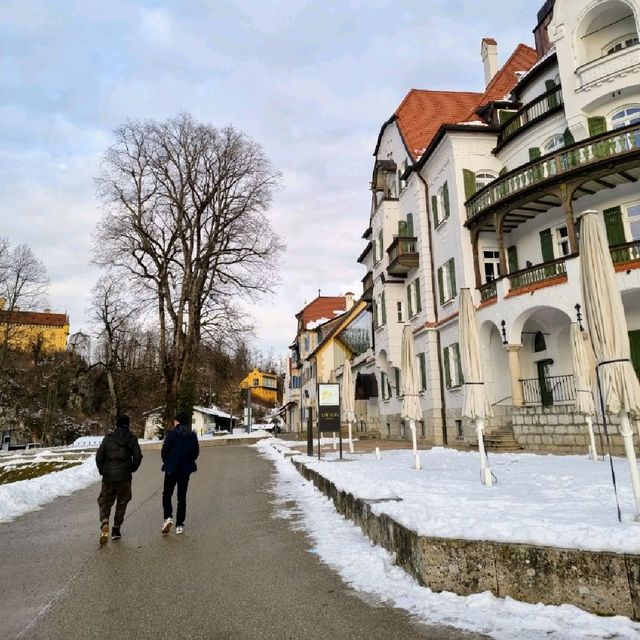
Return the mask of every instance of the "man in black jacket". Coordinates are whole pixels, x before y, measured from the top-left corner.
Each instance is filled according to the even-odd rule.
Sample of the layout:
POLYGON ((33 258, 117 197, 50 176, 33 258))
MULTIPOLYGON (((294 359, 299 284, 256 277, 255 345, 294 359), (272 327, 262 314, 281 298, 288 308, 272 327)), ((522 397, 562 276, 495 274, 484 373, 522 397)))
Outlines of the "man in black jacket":
POLYGON ((167 435, 162 446, 161 455, 163 463, 162 469, 165 473, 162 500, 164 519, 162 530, 162 534, 168 534, 173 524, 173 512, 172 499, 174 490, 177 485, 177 505, 176 534, 183 534, 186 514, 186 497, 190 474, 197 470, 196 460, 199 454, 199 446, 197 437, 191 428, 191 411, 181 410, 175 415, 174 428, 167 435))
POLYGON ((100 544, 104 544, 108 541, 109 531, 109 519, 112 506, 117 499, 112 531, 112 539, 119 539, 121 535, 120 528, 123 521, 127 505, 132 496, 131 491, 132 473, 138 469, 143 458, 137 437, 129 430, 130 420, 128 416, 122 415, 116 418, 116 426, 113 432, 105 436, 96 454, 96 464, 102 477, 102 486, 98 501, 100 513, 100 544))

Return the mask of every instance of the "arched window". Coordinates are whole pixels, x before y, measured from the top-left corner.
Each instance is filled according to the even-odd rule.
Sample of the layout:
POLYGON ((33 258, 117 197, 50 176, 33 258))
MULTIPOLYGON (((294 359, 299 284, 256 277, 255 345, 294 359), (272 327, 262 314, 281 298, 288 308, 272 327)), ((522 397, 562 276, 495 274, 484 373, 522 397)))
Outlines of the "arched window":
POLYGON ((611 128, 616 129, 640 122, 640 106, 635 105, 626 107, 615 113, 611 117, 611 128))
POLYGON ((606 45, 603 51, 603 55, 609 55, 621 50, 635 45, 640 42, 637 33, 631 33, 616 39, 606 45))
POLYGON ((494 180, 495 180, 496 176, 495 174, 488 172, 479 172, 475 174, 476 187, 476 191, 481 189, 494 180))
POLYGON ((565 142, 563 134, 557 134, 548 139, 542 146, 543 152, 545 154, 551 153, 563 147, 564 147, 565 142))

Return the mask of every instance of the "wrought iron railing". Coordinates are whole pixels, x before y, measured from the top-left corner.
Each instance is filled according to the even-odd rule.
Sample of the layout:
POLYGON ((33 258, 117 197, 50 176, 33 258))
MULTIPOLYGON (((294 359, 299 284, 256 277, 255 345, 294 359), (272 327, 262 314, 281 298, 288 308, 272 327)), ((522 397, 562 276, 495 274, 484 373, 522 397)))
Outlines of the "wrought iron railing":
POLYGON ((511 196, 554 177, 571 174, 575 170, 609 159, 621 157, 640 149, 640 125, 636 124, 627 127, 604 133, 545 156, 520 167, 496 179, 472 196, 466 203, 467 220, 470 220, 492 206, 511 196))
POLYGON ((497 297, 497 282, 494 280, 484 284, 479 287, 481 303, 493 298, 497 297))
POLYGON ((389 258, 389 264, 391 264, 394 260, 403 255, 410 254, 417 254, 417 238, 415 237, 396 236, 387 251, 389 258))
POLYGON ((524 106, 502 125, 498 141, 499 146, 504 143, 526 125, 539 119, 559 108, 563 103, 563 98, 560 84, 524 106))
POLYGON ((524 379, 521 380, 525 404, 539 404, 543 406, 550 406, 554 404, 569 403, 574 402, 576 396, 574 379, 574 375, 563 375, 561 376, 551 376, 542 378, 524 379))
POLYGON ((634 240, 634 241, 610 247, 613 264, 617 264, 640 259, 640 240, 634 240))
POLYGON ((565 258, 541 264, 509 274, 510 290, 517 289, 531 285, 560 276, 566 275, 566 267, 565 258))

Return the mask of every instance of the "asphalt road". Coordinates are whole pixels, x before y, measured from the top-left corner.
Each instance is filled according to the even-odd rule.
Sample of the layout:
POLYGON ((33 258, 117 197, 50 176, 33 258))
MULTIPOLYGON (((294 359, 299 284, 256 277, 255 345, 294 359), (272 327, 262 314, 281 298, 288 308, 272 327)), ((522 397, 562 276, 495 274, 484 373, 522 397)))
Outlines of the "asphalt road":
POLYGON ((268 488, 273 467, 248 446, 202 448, 198 471, 190 483, 185 535, 161 536, 161 475, 158 451, 146 451, 142 466, 134 478, 133 495, 122 530, 123 539, 98 546, 98 484, 53 502, 41 510, 0 526, 0 638, 129 640, 128 639, 338 640, 343 638, 375 640, 452 639, 473 637, 453 630, 415 624, 401 611, 385 606, 372 606, 343 584, 341 579, 309 552, 304 534, 290 529, 288 522, 275 517, 268 488))

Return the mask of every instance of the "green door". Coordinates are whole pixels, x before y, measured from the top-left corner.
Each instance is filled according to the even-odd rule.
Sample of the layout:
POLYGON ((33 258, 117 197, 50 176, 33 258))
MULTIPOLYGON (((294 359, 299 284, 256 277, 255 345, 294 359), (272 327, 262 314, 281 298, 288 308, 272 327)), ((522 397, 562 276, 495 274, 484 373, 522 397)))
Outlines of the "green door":
POLYGON ((547 359, 536 362, 537 368, 541 402, 543 406, 549 406, 553 405, 553 394, 549 384, 548 375, 548 371, 549 363, 548 359, 547 359))

